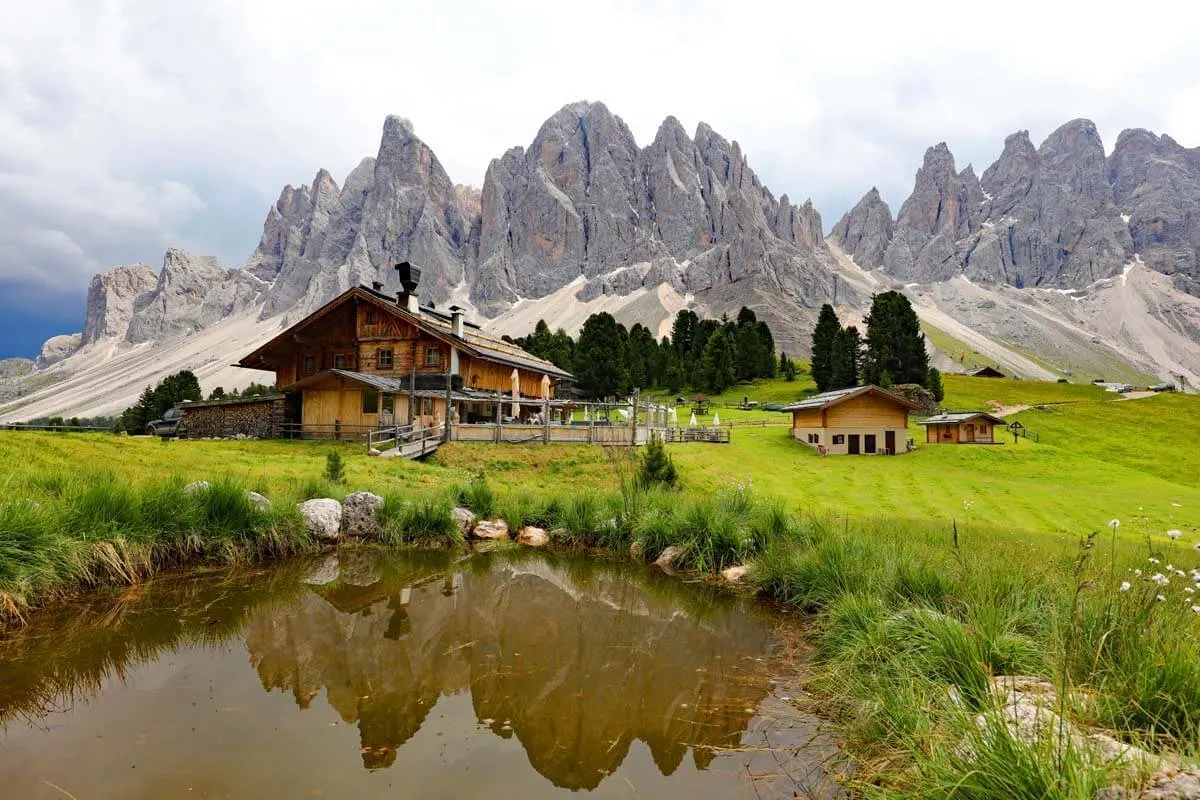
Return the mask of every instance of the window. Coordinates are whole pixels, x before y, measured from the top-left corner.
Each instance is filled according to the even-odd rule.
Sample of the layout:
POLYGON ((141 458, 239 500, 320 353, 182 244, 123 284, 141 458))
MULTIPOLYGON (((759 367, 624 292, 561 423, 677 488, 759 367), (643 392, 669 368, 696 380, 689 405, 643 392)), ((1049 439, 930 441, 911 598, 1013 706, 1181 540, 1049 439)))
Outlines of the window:
POLYGON ((425 352, 425 366, 439 366, 441 362, 441 352, 440 348, 433 346, 427 346, 425 352))
POLYGON ((338 354, 334 356, 334 369, 346 369, 346 356, 342 354, 338 354))
POLYGON ((389 348, 390 349, 379 349, 377 352, 377 367, 380 369, 393 369, 393 350, 389 348))
POLYGON ((374 390, 364 390, 362 393, 362 414, 374 414, 378 413, 379 401, 379 393, 374 390))
POLYGON ((367 310, 365 313, 365 324, 369 325, 373 325, 376 321, 375 314, 374 310, 367 310))
POLYGON ((382 397, 382 411, 386 414, 394 414, 394 404, 395 396, 391 394, 384 394, 382 397))
POLYGON ((840 445, 845 444, 845 435, 835 434, 832 438, 832 444, 836 445, 840 445))
POLYGON ((307 355, 303 357, 303 373, 307 375, 313 374, 315 371, 315 357, 311 355, 307 355))
POLYGON ((807 439, 808 443, 813 444, 820 444, 820 435, 815 433, 809 433, 807 439))
POLYGON ((433 402, 432 398, 426 397, 422 399, 422 415, 427 416, 431 416, 433 413, 433 402))

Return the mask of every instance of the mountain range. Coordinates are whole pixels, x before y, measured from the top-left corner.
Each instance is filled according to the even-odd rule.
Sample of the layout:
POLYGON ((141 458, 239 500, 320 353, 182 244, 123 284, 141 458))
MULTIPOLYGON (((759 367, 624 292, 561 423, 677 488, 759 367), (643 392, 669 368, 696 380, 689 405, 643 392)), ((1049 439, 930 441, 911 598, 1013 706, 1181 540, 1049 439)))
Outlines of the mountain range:
POLYGON ((927 149, 910 194, 895 215, 873 188, 825 234, 822 218, 809 200, 799 204, 764 187, 740 147, 701 122, 691 136, 674 117, 666 117, 650 144, 639 147, 627 125, 600 102, 568 104, 544 122, 528 147, 514 147, 490 163, 481 190, 455 184, 409 122, 395 115, 386 119, 378 152, 355 167, 341 184, 321 169, 309 185, 284 188, 266 216, 260 241, 241 269, 171 248, 158 270, 145 263, 112 267, 91 279, 82 331, 47 341, 32 373, 2 382, 0 419, 119 410, 160 375, 185 367, 195 369, 207 389, 259 380, 264 376, 228 367, 238 356, 353 285, 378 281, 391 291, 398 287, 393 264, 406 260, 423 266, 422 300, 440 306, 454 301, 499 333, 524 334, 540 318, 573 331, 595 310, 665 333, 676 311, 691 306, 715 316, 749 306, 770 322, 783 349, 804 356, 816 308, 832 301, 844 319, 859 322, 873 292, 896 288, 911 296, 942 368, 994 363, 1017 375, 1045 378, 1200 381, 1200 152, 1144 130, 1124 130, 1108 155, 1093 123, 1073 119, 1035 146, 1025 130, 1008 136, 997 160, 978 176, 970 164, 960 171, 945 143, 927 149))

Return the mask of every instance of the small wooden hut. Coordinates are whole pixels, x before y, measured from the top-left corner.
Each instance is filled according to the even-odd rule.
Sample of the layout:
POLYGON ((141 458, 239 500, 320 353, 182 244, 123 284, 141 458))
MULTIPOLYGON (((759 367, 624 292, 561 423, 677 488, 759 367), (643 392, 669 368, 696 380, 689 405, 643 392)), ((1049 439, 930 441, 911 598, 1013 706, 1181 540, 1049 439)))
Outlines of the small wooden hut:
POLYGON ((992 444, 1001 443, 995 434, 997 428, 1004 428, 1006 422, 1002 419, 985 412, 967 412, 965 413, 946 413, 927 418, 917 423, 926 428, 926 441, 930 444, 992 444))

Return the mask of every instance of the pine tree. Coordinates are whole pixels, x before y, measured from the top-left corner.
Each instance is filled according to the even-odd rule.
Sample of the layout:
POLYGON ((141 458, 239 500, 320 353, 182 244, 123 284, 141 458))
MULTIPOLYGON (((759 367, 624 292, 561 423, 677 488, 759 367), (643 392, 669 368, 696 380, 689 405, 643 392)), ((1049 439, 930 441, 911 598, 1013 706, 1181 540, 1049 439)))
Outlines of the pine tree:
POLYGON ((795 381, 797 373, 797 369, 794 362, 785 352, 780 355, 779 369, 779 373, 787 382, 791 382, 795 381))
POLYGON ((639 481, 643 487, 648 488, 655 486, 672 488, 676 485, 678 476, 676 468, 661 439, 655 434, 651 438, 643 452, 639 472, 639 481))
POLYGON ((837 315, 830 304, 824 304, 820 310, 817 323, 812 334, 812 349, 811 372, 819 392, 829 391, 832 387, 833 367, 833 350, 835 341, 841 328, 837 315))
POLYGON ((830 389, 839 389, 850 388, 858 385, 861 354, 861 337, 856 327, 850 326, 838 331, 833 345, 830 384, 830 389))
POLYGON ((936 367, 930 367, 929 371, 927 387, 933 395, 935 400, 940 403, 944 398, 944 388, 940 372, 936 367))
POLYGON ((882 385, 885 372, 894 383, 912 383, 925 385, 929 377, 928 356, 918 318, 907 297, 898 292, 888 291, 874 296, 867 320, 867 351, 863 373, 864 382, 882 385))
POLYGON ((581 330, 574 357, 574 372, 579 388, 594 397, 607 397, 626 393, 629 385, 629 376, 626 364, 625 342, 627 334, 611 315, 606 312, 591 315, 585 322, 581 330))
POLYGON ((716 331, 707 338, 700 364, 705 388, 718 395, 735 382, 736 349, 724 327, 718 327, 716 331))
POLYGON ((776 376, 775 343, 769 325, 761 321, 756 324, 759 340, 759 364, 755 377, 772 378, 776 376))

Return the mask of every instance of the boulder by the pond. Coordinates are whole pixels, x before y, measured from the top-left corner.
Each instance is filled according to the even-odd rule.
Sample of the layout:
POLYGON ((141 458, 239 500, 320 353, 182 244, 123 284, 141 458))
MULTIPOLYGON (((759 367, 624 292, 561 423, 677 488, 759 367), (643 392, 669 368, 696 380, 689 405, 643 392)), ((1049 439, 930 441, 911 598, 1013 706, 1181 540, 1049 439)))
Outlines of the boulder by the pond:
POLYGON ((271 503, 269 499, 260 493, 253 491, 247 491, 247 498, 253 507, 261 511, 268 511, 271 507, 271 503))
POLYGON ((373 538, 379 535, 382 530, 377 517, 378 510, 384 506, 384 499, 376 494, 361 491, 348 494, 342 500, 345 532, 347 536, 365 538, 373 538))
POLYGON ((472 531, 472 536, 478 539, 491 540, 509 539, 509 528, 507 522, 501 519, 493 519, 491 520, 483 520, 476 523, 472 531))
POLYGON ((654 563, 654 566, 664 570, 671 570, 675 568, 678 562, 685 553, 685 547, 678 545, 671 545, 664 549, 654 563))
MULTIPOLYGON (((1158 794, 1144 793, 1136 797, 1164 800, 1199 795, 1171 794, 1171 780, 1176 776, 1184 776, 1181 785, 1186 785, 1186 773, 1179 773, 1183 763, 1177 757, 1152 753, 1103 733, 1086 731, 1060 716, 1055 709, 1058 701, 1055 687, 1047 680, 1033 676, 996 676, 991 681, 991 691, 999 706, 996 710, 979 714, 975 720, 980 737, 990 737, 996 723, 1003 725, 1015 739, 1030 746, 1037 746, 1057 739, 1097 764, 1131 770, 1140 774, 1154 773, 1161 781, 1160 786, 1168 793, 1158 794)), ((974 743, 969 739, 959 747, 959 752, 968 758, 973 757, 974 743)), ((1108 793, 1124 791, 1114 786, 1108 793)))
POLYGON ((303 581, 306 585, 323 586, 337 581, 340 576, 340 564, 338 555, 330 552, 321 563, 317 564, 303 581))
POLYGON ((199 480, 187 484, 183 487, 182 491, 189 494, 210 489, 212 485, 207 481, 199 480))
POLYGON ((642 560, 644 557, 644 548, 643 544, 640 540, 636 540, 631 543, 629 552, 632 559, 642 560))
POLYGON ((451 512, 451 516, 461 533, 465 536, 470 535, 475 525, 477 518, 476 514, 469 509, 462 507, 454 507, 451 512))
POLYGON ((310 533, 319 540, 326 542, 335 542, 339 541, 342 516, 342 505, 336 500, 328 498, 307 500, 298 505, 299 512, 304 519, 310 533))
POLYGON ((725 582, 732 584, 739 584, 743 582, 748 572, 748 567, 744 565, 735 565, 722 570, 721 577, 725 582))
POLYGON ((1180 772, 1167 772, 1151 777, 1149 787, 1138 796, 1138 800, 1193 800, 1200 797, 1200 770, 1188 770, 1180 772))
POLYGON ((532 526, 523 526, 518 533, 518 542, 523 545, 533 547, 542 547, 549 544, 550 538, 547 532, 543 529, 532 526))

